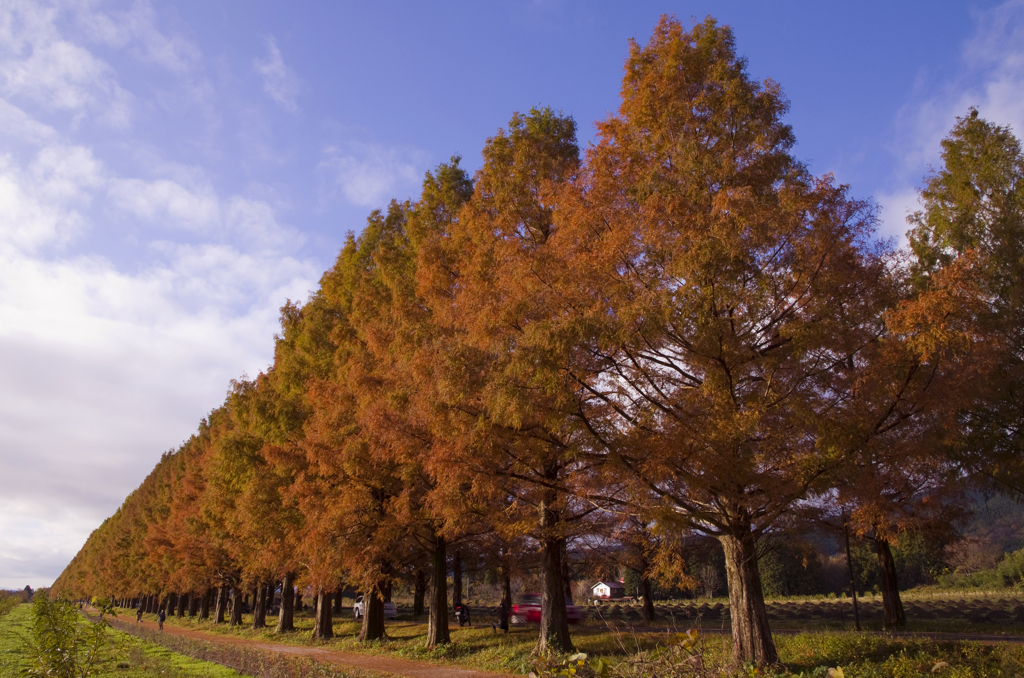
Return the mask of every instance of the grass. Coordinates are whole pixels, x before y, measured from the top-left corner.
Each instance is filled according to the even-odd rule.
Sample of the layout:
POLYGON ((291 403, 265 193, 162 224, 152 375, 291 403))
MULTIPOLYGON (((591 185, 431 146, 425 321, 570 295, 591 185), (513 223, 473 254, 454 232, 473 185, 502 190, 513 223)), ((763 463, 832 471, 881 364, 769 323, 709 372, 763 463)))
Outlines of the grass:
MULTIPOLYGON (((111 638, 122 650, 120 657, 108 670, 97 675, 124 678, 235 678, 242 676, 238 672, 210 662, 198 660, 175 653, 160 646, 111 630, 111 638)), ((25 644, 31 639, 31 605, 22 604, 13 608, 10 613, 0 617, 0 678, 14 678, 22 676, 25 657, 25 644)))
MULTIPOLYGON (((852 617, 844 628, 839 622, 810 618, 772 622, 774 627, 803 629, 805 633, 775 636, 782 666, 761 675, 770 676, 825 676, 829 668, 843 667, 846 676, 912 677, 921 676, 1024 676, 1024 647, 892 637, 852 632, 852 617)), ((269 619, 270 629, 251 630, 252 615, 243 615, 243 626, 216 625, 193 618, 169 618, 166 623, 223 635, 256 638, 270 642, 301 645, 315 644, 341 651, 393 656, 445 665, 523 674, 530 671, 537 627, 514 627, 508 635, 491 633, 490 618, 477 618, 478 626, 470 628, 451 627, 452 645, 430 649, 424 647, 426 627, 423 619, 404 614, 387 624, 389 639, 370 643, 357 643, 358 625, 347 610, 334 618, 335 639, 320 643, 311 640, 313 621, 309 609, 295 615, 296 631, 283 634, 273 633, 273 620, 269 619)), ((617 622, 616 630, 594 621, 572 628, 575 647, 593 657, 602 657, 622 666, 633 656, 673 641, 666 633, 631 632, 627 623, 617 622)), ((1024 624, 979 624, 965 618, 922 620, 911 619, 907 631, 925 631, 1024 634, 1024 624)), ((1013 591, 994 596, 909 595, 904 602, 974 603, 998 608, 1022 602, 1013 591)), ((728 636, 706 634, 703 638, 704 651, 712 664, 725 664, 732 646, 728 636)), ((838 604, 838 599, 807 598, 771 601, 777 604, 822 606, 838 604)), ((659 605, 660 625, 672 624, 666 606, 659 605)), ((724 625, 720 618, 704 619, 704 627, 716 629, 724 625)), ((683 631, 693 622, 678 618, 675 625, 683 631)), ((881 604, 869 594, 864 604, 881 604)), ((862 623, 868 629, 881 624, 869 621, 862 623)))
POLYGON ((918 639, 900 639, 864 633, 805 633, 776 639, 781 663, 785 666, 766 675, 825 676, 829 668, 842 668, 844 676, 862 678, 922 678, 940 675, 949 678, 981 678, 1012 677, 1024 672, 1024 648, 1004 644, 994 645, 957 641, 934 641, 918 639))

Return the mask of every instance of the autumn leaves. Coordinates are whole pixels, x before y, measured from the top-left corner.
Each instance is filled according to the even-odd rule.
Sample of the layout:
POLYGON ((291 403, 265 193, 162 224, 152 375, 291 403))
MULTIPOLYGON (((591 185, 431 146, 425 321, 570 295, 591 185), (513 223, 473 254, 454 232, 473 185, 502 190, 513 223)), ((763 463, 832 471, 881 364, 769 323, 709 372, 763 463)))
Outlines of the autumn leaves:
MULTIPOLYGON (((121 594, 257 589, 284 580, 318 593, 318 635, 330 635, 331 596, 347 583, 367 593, 362 639, 383 635, 382 601, 398 580, 425 582, 430 571, 428 644, 448 642, 446 560, 452 544, 476 553, 507 581, 526 553, 537 553, 543 591, 538 650, 573 648, 566 613, 566 545, 625 517, 665 533, 696 531, 719 538, 726 556, 735 659, 768 664, 776 660, 757 568, 756 541, 797 516, 842 505, 857 528, 885 538, 913 524, 899 512, 908 504, 945 497, 965 466, 948 453, 958 415, 984 396, 972 388, 984 370, 1001 360, 998 350, 974 351, 993 331, 977 326, 979 294, 967 275, 968 259, 930 255, 924 268, 907 267, 899 255, 872 241, 873 211, 828 177, 815 178, 790 155, 794 135, 782 121, 787 105, 776 84, 751 82, 727 29, 707 20, 686 33, 676 20, 664 18, 647 45, 632 44, 618 113, 599 125, 597 142, 580 157, 572 119, 545 108, 518 115, 485 146, 481 168, 471 180, 455 158, 426 176, 421 197, 372 214, 359 237, 351 237, 307 304, 284 307, 273 367, 252 382, 239 382, 193 438, 164 459, 120 511, 96 532, 56 585, 61 590, 121 594)), ((920 218, 915 252, 931 246, 931 216, 920 218)))

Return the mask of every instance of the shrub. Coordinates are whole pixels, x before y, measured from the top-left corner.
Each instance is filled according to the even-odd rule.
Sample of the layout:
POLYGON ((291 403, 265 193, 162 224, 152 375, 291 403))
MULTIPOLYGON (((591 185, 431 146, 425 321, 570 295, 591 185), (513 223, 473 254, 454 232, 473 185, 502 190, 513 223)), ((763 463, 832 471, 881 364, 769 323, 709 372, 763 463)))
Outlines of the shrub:
POLYGON ((6 592, 0 592, 0 618, 8 613, 21 602, 20 598, 11 595, 6 592))
POLYGON ((46 595, 38 594, 34 596, 31 645, 25 647, 30 667, 24 672, 30 676, 54 678, 87 678, 105 670, 117 660, 118 652, 109 641, 104 611, 96 623, 83 622, 76 606, 66 601, 52 600, 46 595))

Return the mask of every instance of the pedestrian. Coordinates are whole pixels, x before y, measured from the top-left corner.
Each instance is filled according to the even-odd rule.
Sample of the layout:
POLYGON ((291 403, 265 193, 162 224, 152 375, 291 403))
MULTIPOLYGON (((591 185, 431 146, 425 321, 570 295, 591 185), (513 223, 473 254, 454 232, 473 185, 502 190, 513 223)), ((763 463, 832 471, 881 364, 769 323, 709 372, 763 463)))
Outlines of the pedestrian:
POLYGON ((467 625, 471 626, 469 608, 461 603, 456 606, 456 616, 459 622, 460 627, 467 625))
POLYGON ((163 626, 166 616, 164 609, 161 608, 158 613, 158 622, 159 630, 163 632, 163 626))
POLYGON ((508 633, 509 625, 509 611, 504 599, 497 608, 498 621, 496 625, 492 625, 492 631, 496 633, 497 628, 503 630, 506 635, 508 633))
POLYGON ((140 604, 137 610, 136 616, 137 618, 137 623, 141 623, 143 615, 143 610, 141 604, 140 604))

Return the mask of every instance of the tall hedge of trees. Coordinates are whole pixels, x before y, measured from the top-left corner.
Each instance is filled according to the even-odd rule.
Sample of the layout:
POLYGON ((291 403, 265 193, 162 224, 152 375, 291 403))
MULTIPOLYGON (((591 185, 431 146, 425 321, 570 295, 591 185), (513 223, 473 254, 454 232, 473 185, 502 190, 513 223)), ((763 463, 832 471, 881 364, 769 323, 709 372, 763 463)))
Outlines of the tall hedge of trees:
POLYGON ((876 543, 888 624, 903 622, 890 546, 903 534, 946 525, 972 472, 1013 485, 1020 476, 1022 151, 1010 132, 969 114, 944 143, 946 167, 929 179, 906 253, 874 239, 875 209, 828 176, 814 177, 792 154, 795 136, 783 120, 788 105, 777 83, 752 81, 727 29, 709 19, 689 29, 664 16, 647 45, 631 43, 617 112, 598 124, 596 142, 580 152, 574 120, 544 107, 517 115, 484 146, 482 167, 470 178, 456 156, 426 175, 420 198, 374 212, 358 237, 351 235, 307 303, 284 306, 272 366, 257 378, 233 383, 226 400, 179 449, 164 455, 148 477, 96 531, 54 585, 68 596, 111 595, 223 622, 229 596, 253 595, 254 626, 263 626, 275 589, 283 594, 277 629, 291 629, 295 587, 315 593, 317 637, 330 638, 333 603, 345 585, 367 593, 362 640, 383 636, 383 602, 396 581, 409 581, 429 613, 427 644, 449 643, 447 561, 471 551, 508 578, 525 553, 537 554, 543 593, 537 649, 570 651, 567 540, 622 539, 621 560, 644 581, 655 571, 679 571, 678 535, 695 532, 718 540, 724 552, 736 661, 776 662, 758 566, 758 544, 790 523, 830 516, 876 543))

